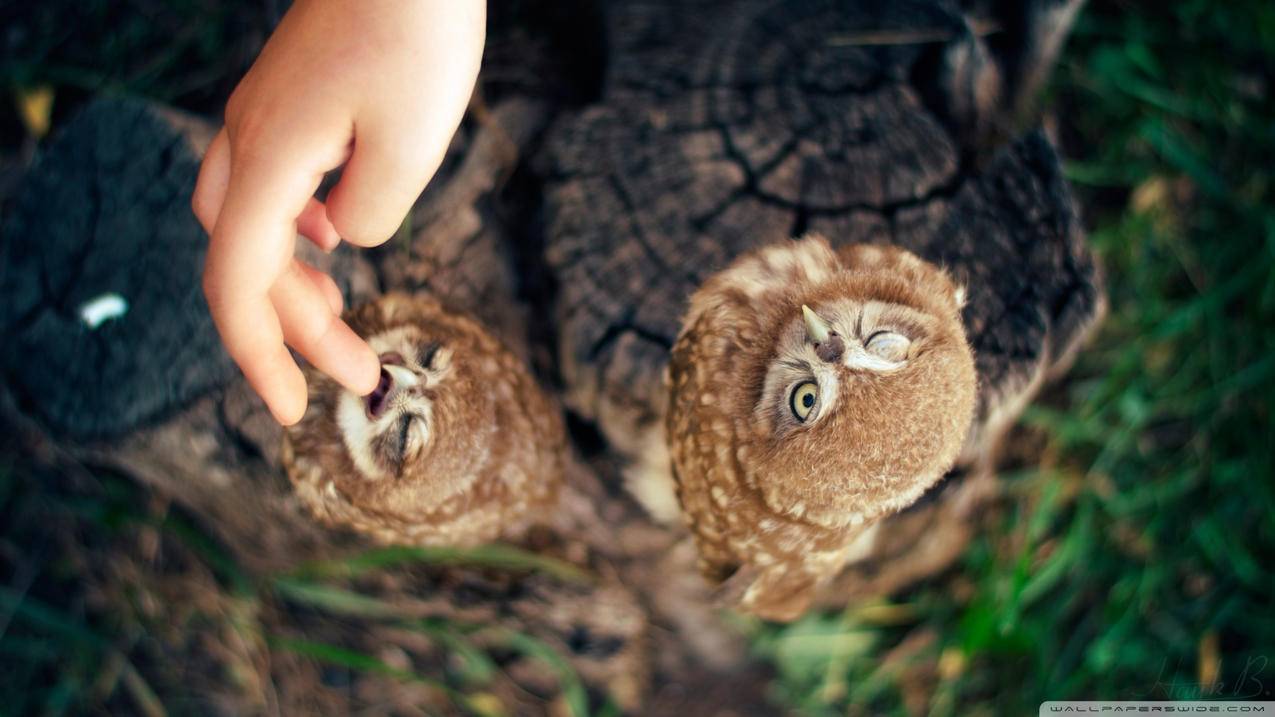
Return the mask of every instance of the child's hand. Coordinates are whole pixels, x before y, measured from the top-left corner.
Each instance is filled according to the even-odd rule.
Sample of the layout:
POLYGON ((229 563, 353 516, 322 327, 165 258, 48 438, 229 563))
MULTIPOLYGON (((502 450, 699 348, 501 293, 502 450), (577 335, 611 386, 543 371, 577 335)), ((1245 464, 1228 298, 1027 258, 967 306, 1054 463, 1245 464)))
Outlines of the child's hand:
POLYGON ((304 413, 307 397, 303 376, 285 347, 285 342, 342 384, 365 395, 375 387, 380 363, 370 348, 339 318, 343 298, 331 278, 292 257, 297 231, 328 250, 343 240, 368 247, 388 240, 439 165, 468 102, 479 68, 485 29, 485 2, 476 0, 296 0, 227 104, 225 123, 204 158, 193 199, 194 212, 212 237, 202 281, 213 319, 230 354, 282 424, 294 424, 304 413), (312 197, 324 174, 346 162, 341 180, 322 204, 312 197))

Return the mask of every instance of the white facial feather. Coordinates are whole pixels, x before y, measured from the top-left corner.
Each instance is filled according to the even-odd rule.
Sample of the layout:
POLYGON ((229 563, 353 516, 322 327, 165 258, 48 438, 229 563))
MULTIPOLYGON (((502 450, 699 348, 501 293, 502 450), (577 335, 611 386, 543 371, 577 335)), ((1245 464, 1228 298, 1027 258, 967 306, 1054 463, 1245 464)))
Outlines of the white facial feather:
POLYGON ((437 386, 450 374, 452 351, 446 347, 439 348, 432 357, 429 368, 420 365, 421 342, 408 327, 389 330, 370 338, 368 343, 378 355, 398 353, 408 365, 385 367, 400 388, 396 393, 392 402, 374 422, 368 417, 365 398, 348 391, 343 392, 337 402, 335 417, 345 445, 355 465, 363 475, 374 480, 382 480, 393 476, 376 459, 373 446, 378 437, 388 430, 397 430, 403 413, 410 412, 421 418, 410 422, 407 439, 407 454, 415 459, 429 442, 433 410, 431 401, 416 393, 400 389, 416 385, 437 386))
POLYGON ((840 391, 841 367, 852 371, 889 372, 907 365, 906 352, 915 337, 910 337, 924 320, 921 314, 908 307, 877 301, 861 302, 844 298, 814 310, 844 342, 844 350, 838 364, 831 364, 819 357, 802 315, 795 315, 778 340, 776 354, 765 377, 761 399, 753 410, 758 418, 766 421, 768 416, 777 416, 770 425, 780 432, 800 426, 814 425, 823 417, 835 412, 840 391), (793 417, 790 406, 791 392, 803 381, 817 381, 819 400, 811 414, 802 422, 793 417), (884 339, 892 344, 881 353, 891 356, 902 352, 903 358, 896 361, 881 355, 871 341, 882 333, 891 334, 884 339))
POLYGON ((364 399, 346 390, 341 395, 337 405, 336 418, 345 446, 359 472, 366 477, 379 480, 389 477, 388 473, 378 464, 373 455, 372 444, 377 435, 384 429, 368 419, 365 410, 364 399))

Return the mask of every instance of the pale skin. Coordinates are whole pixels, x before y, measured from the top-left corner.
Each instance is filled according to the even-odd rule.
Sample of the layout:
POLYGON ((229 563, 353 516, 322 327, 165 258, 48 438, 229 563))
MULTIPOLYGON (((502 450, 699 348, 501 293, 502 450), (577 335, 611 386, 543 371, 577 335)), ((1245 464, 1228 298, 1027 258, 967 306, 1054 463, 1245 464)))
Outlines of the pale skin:
POLYGON ((285 346, 290 346, 319 369, 360 396, 372 392, 380 375, 377 355, 340 318, 344 299, 333 279, 293 257, 298 233, 328 251, 342 242, 371 247, 389 239, 439 165, 467 106, 477 76, 485 34, 484 0, 296 0, 228 101, 224 125, 204 157, 192 202, 194 212, 211 237, 202 283, 214 322, 230 355, 280 424, 295 424, 304 414, 307 398, 304 376, 285 346), (342 178, 321 203, 313 196, 325 174, 343 165, 342 178))

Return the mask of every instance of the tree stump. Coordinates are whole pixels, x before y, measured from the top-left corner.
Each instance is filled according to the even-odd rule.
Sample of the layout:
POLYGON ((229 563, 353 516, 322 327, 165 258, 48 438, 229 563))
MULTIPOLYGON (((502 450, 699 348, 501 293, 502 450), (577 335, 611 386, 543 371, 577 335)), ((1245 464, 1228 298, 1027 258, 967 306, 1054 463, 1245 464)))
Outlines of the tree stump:
POLYGON ((616 3, 609 12, 607 77, 601 102, 557 123, 544 154, 547 260, 558 281, 557 330, 568 405, 594 422, 630 462, 641 463, 662 441, 665 365, 690 294, 709 276, 746 251, 812 231, 839 243, 885 243, 901 246, 947 269, 968 290, 964 321, 975 355, 980 386, 978 414, 959 465, 973 480, 949 480, 910 510, 880 525, 875 549, 829 595, 833 602, 855 593, 889 591, 942 569, 961 553, 973 510, 994 492, 987 465, 998 436, 1014 421, 1045 380, 1065 367, 1102 310, 1098 276, 1053 146, 1038 128, 998 143, 1054 55, 1077 3, 1027 3, 1015 17, 982 16, 942 2, 650 1, 616 3))
MULTIPOLYGON (((391 290, 435 292, 480 318, 551 381, 563 380, 582 460, 572 468, 562 534, 531 545, 576 564, 597 579, 585 587, 564 585, 543 576, 503 576, 456 569, 388 575, 372 589, 425 615, 516 625, 562 651, 594 694, 610 694, 629 710, 696 713, 710 706, 764 713, 761 681, 738 636, 705 601, 680 532, 654 523, 620 490, 616 459, 642 447, 623 427, 649 428, 659 419, 661 374, 687 298, 703 279, 745 249, 814 230, 842 242, 895 243, 949 268, 969 289, 965 319, 981 380, 979 416, 960 469, 922 501, 883 526, 871 554, 830 591, 828 605, 858 594, 881 594, 940 571, 961 553, 974 510, 996 489, 987 461, 996 440, 1048 377, 1063 368, 1102 308, 1098 277, 1052 146, 1039 129, 1016 133, 1014 124, 1056 52, 1077 2, 1028 2, 1010 17, 939 1, 835 3, 774 0, 634 0, 581 15, 603 44, 494 32, 480 95, 437 177, 412 213, 409 232, 374 252, 306 256, 336 278, 351 305, 391 290), (564 83, 545 81, 583 57, 606 67, 601 79, 581 70, 564 83)), ((301 512, 279 465, 280 430, 234 370, 212 329, 198 285, 206 239, 189 212, 189 196, 210 128, 202 121, 132 100, 103 100, 90 106, 45 147, 0 226, 0 330, 5 338, 3 419, 39 460, 120 471, 170 497, 199 519, 249 572, 265 575, 365 547, 356 538, 322 529, 301 512)), ((520 705, 542 676, 516 677, 504 694, 520 705)), ((376 630, 349 639, 398 645, 417 655, 405 637, 376 630)))
MULTIPOLYGON (((280 465, 281 429, 231 365, 208 318, 198 284, 206 238, 189 212, 189 196, 210 131, 208 123, 136 100, 99 100, 66 126, 31 169, 0 244, 13 270, 0 278, 0 292, 23 301, 4 323, 6 336, 26 353, 6 353, 6 383, 0 413, 27 457, 54 469, 122 472, 175 502, 202 523, 247 574, 268 580, 316 560, 328 561, 362 553, 371 546, 356 536, 324 529, 301 508, 280 465), (78 307, 101 294, 119 295, 127 309, 94 323, 78 307), (78 205, 87 188, 96 189, 99 208, 88 217, 64 208, 78 205), (124 147, 136 156, 126 165, 100 147, 124 147), (159 177, 157 193, 138 192, 159 177), (103 347, 86 361, 84 345, 103 347), (35 250, 45 243, 56 248, 45 255, 35 250), (97 385, 108 380, 114 384, 97 394, 97 385)), ((562 655, 597 701, 609 700, 628 710, 638 704, 648 684, 647 617, 630 591, 616 581, 607 562, 577 537, 534 534, 525 547, 578 565, 585 581, 514 571, 422 567, 383 571, 356 587, 415 619, 440 619, 484 627, 474 639, 477 647, 505 655, 510 634, 526 635, 562 655)), ((422 238, 407 249, 417 252, 406 264, 391 246, 379 257, 387 266, 429 266, 428 282, 410 288, 440 292, 460 309, 506 321, 493 325, 503 338, 526 353, 525 326, 511 289, 509 265, 499 228, 480 219, 481 208, 520 154, 520 148, 549 118, 540 104, 514 103, 494 108, 491 121, 458 137, 452 152, 458 156, 441 178, 443 206, 427 201, 422 207, 422 238)), ((392 645, 441 670, 449 649, 400 629, 369 623, 359 632, 313 619, 309 629, 376 652, 392 645)), ((540 660, 512 662, 491 688, 506 704, 534 708, 561 699, 559 677, 540 660)), ((306 259, 333 275, 352 305, 380 295, 382 281, 369 257, 345 248, 326 256, 300 241, 306 259)), ((308 691, 285 689, 277 696, 295 711, 316 708, 308 691)), ((406 706, 448 701, 398 686, 390 692, 406 706)), ((296 662, 291 680, 309 680, 316 666, 296 662)), ((405 289, 420 271, 386 275, 405 289)), ((592 508, 576 500, 577 514, 586 516, 592 508)))

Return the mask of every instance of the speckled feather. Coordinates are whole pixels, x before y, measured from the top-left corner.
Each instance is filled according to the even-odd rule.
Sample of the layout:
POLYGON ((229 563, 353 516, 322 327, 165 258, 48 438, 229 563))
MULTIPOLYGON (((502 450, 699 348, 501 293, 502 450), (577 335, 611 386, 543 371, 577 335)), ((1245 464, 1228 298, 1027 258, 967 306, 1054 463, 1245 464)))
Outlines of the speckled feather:
POLYGON ((855 549, 854 541, 881 517, 911 504, 952 466, 968 432, 974 409, 976 382, 971 353, 960 322, 960 291, 941 270, 900 249, 856 244, 835 252, 822 237, 810 237, 746 254, 710 280, 692 297, 684 328, 673 349, 669 369, 670 405, 666 424, 679 501, 699 549, 701 569, 740 608, 771 619, 792 620, 805 610, 819 584, 836 573, 855 549), (917 315, 907 359, 900 368, 880 373, 839 367, 838 395, 829 399, 830 412, 812 424, 783 430, 765 399, 767 374, 780 359, 777 349, 807 303, 810 307, 865 306, 870 302, 903 307, 917 315))
POLYGON ((344 389, 318 371, 307 370, 310 403, 304 418, 285 432, 283 459, 300 499, 320 521, 362 532, 381 542, 427 545, 472 545, 517 536, 531 524, 544 521, 557 496, 563 473, 566 437, 560 415, 521 361, 473 319, 450 311, 430 296, 391 294, 349 312, 346 319, 357 333, 368 338, 402 327, 412 327, 451 350, 451 369, 446 379, 431 389, 430 443, 417 459, 404 465, 396 476, 370 476, 359 470, 344 442, 336 414, 344 389))

